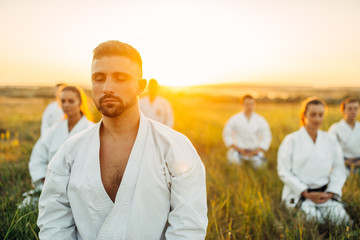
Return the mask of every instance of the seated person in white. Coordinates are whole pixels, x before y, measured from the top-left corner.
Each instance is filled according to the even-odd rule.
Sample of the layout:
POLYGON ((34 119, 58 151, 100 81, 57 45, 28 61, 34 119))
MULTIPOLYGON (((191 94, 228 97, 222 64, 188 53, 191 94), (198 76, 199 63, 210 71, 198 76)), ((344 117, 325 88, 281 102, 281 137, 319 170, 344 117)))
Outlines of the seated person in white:
POLYGON ((340 106, 343 116, 342 120, 332 125, 329 129, 329 133, 335 136, 343 151, 344 156, 345 164, 348 170, 348 172, 360 174, 360 122, 356 120, 358 115, 359 103, 359 99, 351 97, 346 99, 342 102, 340 106))
POLYGON ((232 116, 227 122, 223 131, 223 139, 226 146, 228 148, 227 157, 229 161, 240 165, 244 159, 250 162, 254 168, 262 167, 266 162, 264 154, 269 148, 272 137, 268 122, 261 116, 254 112, 255 104, 255 99, 250 95, 245 95, 242 100, 244 110, 243 111, 232 116))
POLYGON ((53 125, 58 122, 59 122, 64 119, 64 114, 61 108, 60 103, 60 93, 63 87, 67 86, 66 85, 62 83, 60 83, 55 86, 55 91, 56 101, 51 102, 46 108, 43 113, 41 123, 41 135, 44 135, 47 130, 53 125))
POLYGON ((145 88, 146 80, 142 79, 142 61, 139 52, 128 44, 112 40, 100 44, 95 48, 91 67, 92 93, 94 102, 102 117, 102 121, 66 141, 56 154, 49 164, 44 187, 39 202, 38 225, 40 229, 39 239, 73 239, 100 240, 123 239, 137 240, 150 239, 205 239, 207 226, 207 210, 205 168, 199 156, 189 140, 185 136, 162 124, 147 118, 139 111, 138 98, 145 88))
POLYGON ((322 223, 326 218, 335 223, 349 222, 349 218, 340 200, 342 193, 342 188, 346 179, 345 169, 342 152, 339 145, 334 138, 326 132, 319 130, 324 118, 325 103, 317 98, 313 97, 305 100, 301 113, 301 119, 302 127, 297 131, 290 134, 285 137, 279 148, 278 155, 278 174, 280 178, 284 183, 282 194, 282 199, 287 207, 291 208, 300 209, 304 212, 308 220, 312 219, 322 223))
POLYGON ((35 145, 32 151, 29 164, 29 169, 32 180, 32 182, 37 190, 42 190, 43 185, 45 178, 48 164, 57 151, 67 139, 93 125, 92 117, 87 107, 86 97, 81 89, 73 86, 65 86, 60 93, 61 107, 67 117, 53 126, 42 136, 40 138, 35 145))
POLYGON ((159 96, 158 95, 159 85, 155 79, 150 79, 148 85, 148 95, 141 98, 139 102, 140 109, 145 116, 151 119, 166 125, 172 128, 174 124, 174 117, 172 109, 170 103, 165 99, 159 96))

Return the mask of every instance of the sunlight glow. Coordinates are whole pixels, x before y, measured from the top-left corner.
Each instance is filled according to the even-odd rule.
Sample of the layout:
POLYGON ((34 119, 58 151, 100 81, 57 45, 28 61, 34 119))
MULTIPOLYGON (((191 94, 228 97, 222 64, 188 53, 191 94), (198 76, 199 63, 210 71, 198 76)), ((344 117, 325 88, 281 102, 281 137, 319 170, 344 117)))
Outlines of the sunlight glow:
POLYGON ((58 2, 39 0, 36 4, 23 0, 17 1, 1 1, 0 6, 0 29, 2 33, 0 48, 0 85, 53 85, 57 82, 74 82, 81 85, 90 85, 91 50, 103 41, 114 39, 129 43, 138 49, 143 58, 144 78, 156 78, 161 85, 178 86, 233 82, 251 82, 265 84, 310 85, 314 84, 336 86, 351 85, 360 85, 360 24, 360 1, 311 1, 307 0, 296 2, 282 0, 270 1, 261 0, 229 1, 183 1, 179 2, 138 0, 121 2, 108 0, 100 2, 94 1, 68 1, 58 2))

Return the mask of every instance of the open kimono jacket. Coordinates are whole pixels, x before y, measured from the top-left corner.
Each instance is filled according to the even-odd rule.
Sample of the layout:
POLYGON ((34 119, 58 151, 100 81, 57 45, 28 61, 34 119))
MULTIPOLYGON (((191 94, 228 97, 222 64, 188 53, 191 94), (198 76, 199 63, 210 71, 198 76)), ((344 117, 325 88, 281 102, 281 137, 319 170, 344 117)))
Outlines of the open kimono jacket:
POLYGON ((207 211, 205 173, 204 166, 190 141, 183 135, 160 123, 150 120, 141 114, 138 132, 114 203, 108 196, 102 184, 100 169, 99 151, 100 145, 99 130, 102 122, 69 139, 57 153, 49 165, 46 180, 39 204, 39 213, 38 224, 40 228, 39 239, 107 239, 205 239, 207 224, 207 211))

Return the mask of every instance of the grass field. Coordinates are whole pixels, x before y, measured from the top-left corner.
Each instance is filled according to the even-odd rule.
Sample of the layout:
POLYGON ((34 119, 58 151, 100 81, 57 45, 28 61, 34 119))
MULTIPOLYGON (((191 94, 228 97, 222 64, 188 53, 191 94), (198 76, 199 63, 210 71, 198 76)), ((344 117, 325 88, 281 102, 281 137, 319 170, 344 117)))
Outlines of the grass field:
MULTIPOLYGON (((187 135, 195 146, 205 165, 207 174, 208 210, 209 221, 207 239, 360 239, 360 178, 352 175, 347 181, 343 189, 343 199, 348 203, 347 210, 355 224, 349 226, 337 226, 304 221, 297 212, 288 212, 282 205, 280 201, 282 183, 279 179, 276 170, 276 157, 278 148, 285 135, 300 128, 298 114, 300 106, 296 104, 257 104, 257 111, 267 119, 270 125, 273 136, 271 147, 267 155, 269 161, 266 169, 255 171, 249 166, 245 165, 240 167, 227 164, 225 156, 226 150, 223 144, 221 135, 224 124, 231 115, 239 111, 239 103, 233 102, 221 101, 206 97, 169 95, 168 97, 174 109, 175 117, 175 129, 187 135)), ((1 135, 0 146, 0 239, 37 239, 38 226, 36 226, 37 210, 29 208, 21 211, 17 210, 17 204, 23 200, 22 193, 31 189, 30 178, 27 166, 33 145, 39 136, 41 113, 49 101, 41 98, 4 98, 0 99, 0 128, 5 132, 1 135)), ((341 118, 337 107, 330 106, 322 129, 327 130, 330 125, 341 118)))

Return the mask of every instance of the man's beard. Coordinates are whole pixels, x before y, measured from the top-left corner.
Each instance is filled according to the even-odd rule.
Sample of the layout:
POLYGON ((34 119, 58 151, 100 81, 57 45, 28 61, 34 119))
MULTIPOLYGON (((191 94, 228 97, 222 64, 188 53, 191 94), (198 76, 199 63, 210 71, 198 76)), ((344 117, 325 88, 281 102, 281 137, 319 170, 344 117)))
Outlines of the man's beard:
POLYGON ((106 94, 100 98, 98 102, 98 103, 95 104, 98 110, 105 116, 111 118, 117 117, 121 115, 126 110, 136 104, 136 98, 132 101, 127 104, 125 104, 121 98, 117 96, 110 94, 106 94), (104 100, 110 98, 116 101, 118 102, 116 103, 104 103, 104 100))

